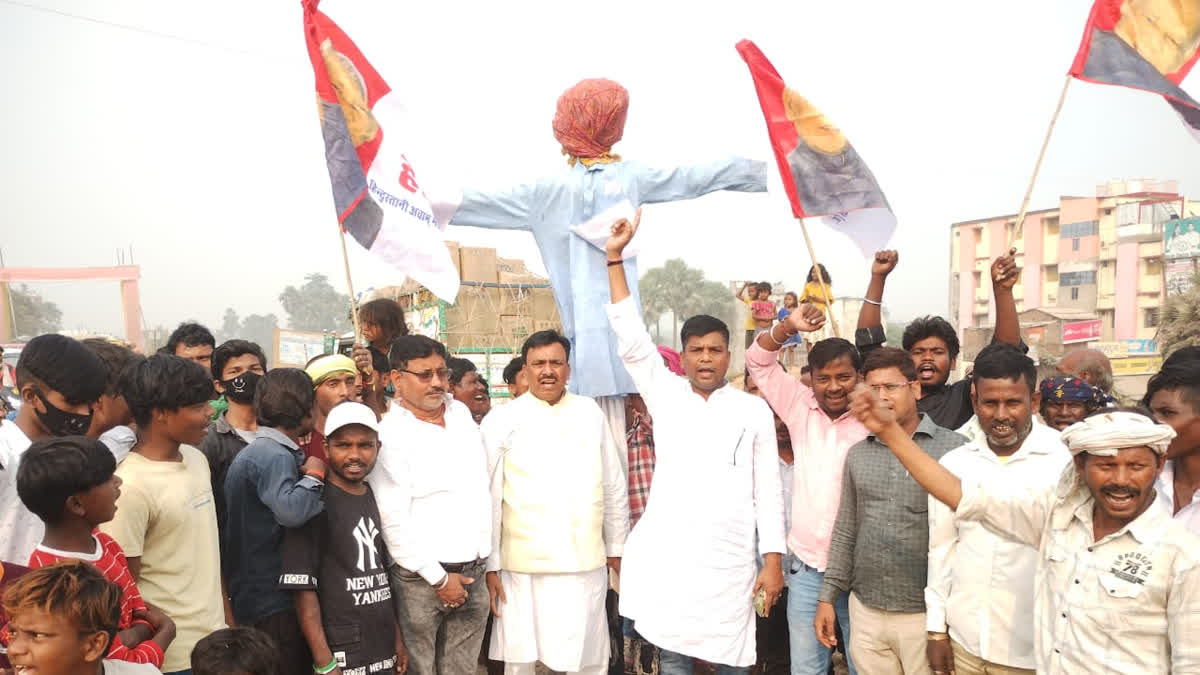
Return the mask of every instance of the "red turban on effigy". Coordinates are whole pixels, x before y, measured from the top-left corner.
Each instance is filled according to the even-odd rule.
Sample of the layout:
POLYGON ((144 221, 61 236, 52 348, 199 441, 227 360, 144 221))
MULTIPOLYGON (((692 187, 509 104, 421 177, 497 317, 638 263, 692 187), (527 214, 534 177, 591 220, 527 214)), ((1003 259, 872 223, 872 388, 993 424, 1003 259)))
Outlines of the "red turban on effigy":
POLYGON ((598 161, 614 161, 620 158, 609 153, 612 146, 621 139, 626 118, 629 99, 627 90, 616 82, 605 79, 585 79, 564 92, 558 100, 553 125, 555 138, 561 143, 564 153, 571 157, 571 165, 578 159, 588 165, 598 161))

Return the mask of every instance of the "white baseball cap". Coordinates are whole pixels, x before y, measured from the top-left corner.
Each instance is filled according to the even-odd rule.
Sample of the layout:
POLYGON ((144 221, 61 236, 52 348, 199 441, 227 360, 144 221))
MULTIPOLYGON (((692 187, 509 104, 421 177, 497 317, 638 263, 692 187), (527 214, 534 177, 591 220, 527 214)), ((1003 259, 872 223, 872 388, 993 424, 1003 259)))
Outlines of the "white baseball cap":
POLYGON ((345 401, 335 406, 330 412, 326 420, 324 435, 328 437, 343 427, 356 424, 364 426, 376 432, 379 432, 379 424, 376 415, 370 408, 363 404, 351 401, 345 401))

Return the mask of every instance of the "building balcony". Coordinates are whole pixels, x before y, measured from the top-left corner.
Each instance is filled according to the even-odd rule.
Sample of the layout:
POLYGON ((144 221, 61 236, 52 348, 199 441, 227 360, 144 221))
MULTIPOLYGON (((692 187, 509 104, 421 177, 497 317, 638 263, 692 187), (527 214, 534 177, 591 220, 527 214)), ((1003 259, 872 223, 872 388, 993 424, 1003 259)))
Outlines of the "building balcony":
POLYGON ((1138 223, 1136 224, 1127 224, 1118 226, 1117 231, 1118 240, 1132 240, 1142 242, 1152 241, 1157 240, 1161 241, 1163 237, 1163 225, 1160 223, 1138 223))
POLYGON ((1114 309, 1115 297, 1112 293, 1098 295, 1096 306, 1096 310, 1110 310, 1114 309))
POLYGON ((1117 247, 1115 243, 1102 243, 1100 247, 1098 258, 1101 260, 1115 260, 1117 247))

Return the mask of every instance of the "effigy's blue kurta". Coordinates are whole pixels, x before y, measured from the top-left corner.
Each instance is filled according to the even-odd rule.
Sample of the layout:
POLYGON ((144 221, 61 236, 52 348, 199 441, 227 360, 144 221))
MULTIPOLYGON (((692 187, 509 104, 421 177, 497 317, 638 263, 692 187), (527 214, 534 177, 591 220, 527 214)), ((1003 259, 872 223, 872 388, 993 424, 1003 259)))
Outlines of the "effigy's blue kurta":
MULTIPOLYGON (((616 345, 604 308, 611 300, 604 252, 570 230, 625 199, 637 205, 692 199, 717 190, 766 192, 767 163, 739 158, 730 158, 692 167, 657 169, 634 162, 597 163, 588 168, 580 162, 559 174, 497 194, 467 190, 450 224, 496 229, 527 230, 533 234, 550 278, 564 333, 571 342, 571 393, 594 397, 620 395, 637 392, 617 354, 616 345)), ((637 279, 636 260, 625 261, 627 278, 637 279)), ((630 289, 640 315, 640 300, 636 282, 630 289)))

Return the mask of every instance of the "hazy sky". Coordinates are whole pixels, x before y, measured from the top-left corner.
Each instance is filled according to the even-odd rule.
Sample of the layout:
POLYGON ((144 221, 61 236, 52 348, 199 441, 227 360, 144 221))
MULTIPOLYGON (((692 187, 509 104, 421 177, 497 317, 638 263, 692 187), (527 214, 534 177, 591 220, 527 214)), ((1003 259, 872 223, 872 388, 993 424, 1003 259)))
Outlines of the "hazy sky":
MULTIPOLYGON (((608 77, 623 82, 632 96, 625 136, 615 152, 664 166, 736 154, 771 160, 764 122, 745 66, 733 49, 737 39, 754 39, 792 87, 818 105, 842 128, 875 172, 901 222, 893 243, 902 256, 884 302, 895 317, 946 311, 950 222, 1015 212, 1089 9, 1090 0, 1017 0, 1003 4, 943 0, 924 3, 811 1, 712 3, 650 1, 477 3, 328 0, 321 5, 353 37, 394 89, 405 94, 416 131, 462 184, 504 187, 564 168, 550 125, 557 95, 582 77, 608 77)), ((0 0, 0 49, 6 104, 0 113, 0 247, 9 266, 115 265, 117 249, 130 246, 143 274, 142 303, 146 326, 172 325, 190 317, 217 327, 224 309, 285 316, 276 299, 282 288, 317 270, 345 288, 299 2, 0 0)), ((1031 208, 1051 207, 1060 194, 1090 195, 1107 178, 1177 178, 1182 190, 1200 199, 1200 150, 1162 100, 1145 93, 1073 82, 1031 208)), ((645 209, 642 270, 679 256, 717 280, 752 278, 801 283, 811 263, 772 162, 770 194, 719 194, 691 202, 645 209)), ((64 310, 64 327, 121 331, 116 283, 35 285, 64 310)), ((867 280, 866 262, 842 235, 818 226, 810 230, 839 294, 861 294, 867 280)), ((529 235, 451 227, 450 238, 541 264, 529 235)), ((398 277, 354 249, 356 288, 400 283, 398 277)))

